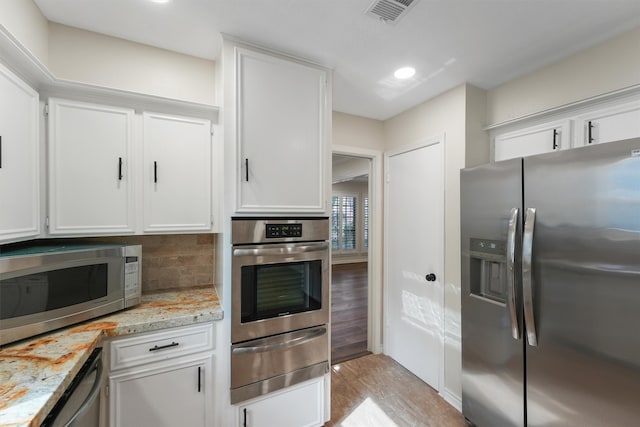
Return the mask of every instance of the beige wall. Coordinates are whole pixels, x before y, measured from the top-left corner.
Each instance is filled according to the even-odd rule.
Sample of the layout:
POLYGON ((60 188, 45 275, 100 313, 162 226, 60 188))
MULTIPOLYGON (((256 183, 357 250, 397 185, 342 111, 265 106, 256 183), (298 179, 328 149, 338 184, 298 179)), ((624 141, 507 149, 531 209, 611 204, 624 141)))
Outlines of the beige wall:
POLYGON ((385 144, 383 137, 383 122, 378 120, 361 117, 334 111, 332 117, 333 122, 332 129, 332 144, 375 150, 384 150, 385 144))
POLYGON ((105 87, 204 104, 215 105, 215 62, 165 50, 54 23, 49 23, 49 69, 56 78, 105 87))
POLYGON ((546 67, 509 82, 487 92, 487 125, 496 124, 548 109, 638 84, 640 84, 640 28, 638 28, 546 67))
POLYGON ((435 98, 384 122, 385 150, 391 150, 407 145, 414 144, 431 137, 445 134, 445 293, 445 368, 444 389, 457 397, 461 396, 460 374, 461 369, 460 322, 460 240, 459 171, 465 165, 465 126, 467 85, 463 84, 435 98))
POLYGON ((195 286, 213 285, 215 276, 214 267, 216 244, 214 234, 191 234, 189 235, 153 235, 106 237, 85 239, 90 241, 110 243, 137 244, 142 245, 142 293, 177 288, 187 288, 195 286))
POLYGON ((465 167, 469 167, 484 164, 490 162, 490 142, 488 132, 484 130, 486 123, 486 91, 471 85, 467 85, 466 97, 465 128, 465 167))
POLYGON ((0 0, 0 26, 2 26, 44 65, 48 66, 48 22, 33 1, 29 0, 0 0))
POLYGON ((0 0, 0 30, 6 31, 26 49, 58 79, 155 96, 202 104, 217 105, 216 92, 215 62, 91 32, 47 21, 32 0, 0 0))

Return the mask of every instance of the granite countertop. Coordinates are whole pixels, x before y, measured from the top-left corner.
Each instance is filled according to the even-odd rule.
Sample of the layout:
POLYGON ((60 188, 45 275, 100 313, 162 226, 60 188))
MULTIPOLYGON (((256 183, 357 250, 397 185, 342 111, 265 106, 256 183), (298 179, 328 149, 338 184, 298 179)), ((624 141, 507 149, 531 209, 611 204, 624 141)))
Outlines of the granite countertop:
POLYGON ((135 307, 14 344, 0 350, 0 427, 38 427, 74 378, 95 347, 99 346, 103 337, 114 337, 206 322, 223 319, 223 311, 214 287, 159 292, 142 296, 142 303, 135 307))

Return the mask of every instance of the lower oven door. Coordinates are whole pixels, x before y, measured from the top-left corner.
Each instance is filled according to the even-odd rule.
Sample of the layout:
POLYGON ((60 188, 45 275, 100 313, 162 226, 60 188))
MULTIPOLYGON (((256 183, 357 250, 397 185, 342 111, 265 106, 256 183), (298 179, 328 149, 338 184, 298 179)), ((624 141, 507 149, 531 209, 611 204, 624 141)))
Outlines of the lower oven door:
POLYGON ((329 347, 327 326, 323 325, 232 345, 231 356, 231 400, 233 404, 326 374, 329 370, 328 359, 329 347))

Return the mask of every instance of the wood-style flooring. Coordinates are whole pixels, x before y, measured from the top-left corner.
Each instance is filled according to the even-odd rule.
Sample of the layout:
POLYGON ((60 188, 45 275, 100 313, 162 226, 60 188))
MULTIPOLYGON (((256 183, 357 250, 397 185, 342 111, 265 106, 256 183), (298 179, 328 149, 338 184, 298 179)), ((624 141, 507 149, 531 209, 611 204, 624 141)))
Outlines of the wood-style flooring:
POLYGON ((463 415, 441 398, 438 393, 388 356, 372 354, 333 365, 331 375, 331 420, 324 426, 360 427, 467 427, 463 415))
POLYGON ((367 354, 367 321, 368 291, 367 262, 363 263, 341 264, 332 265, 332 281, 331 288, 332 292, 331 317, 331 356, 332 364, 367 354))

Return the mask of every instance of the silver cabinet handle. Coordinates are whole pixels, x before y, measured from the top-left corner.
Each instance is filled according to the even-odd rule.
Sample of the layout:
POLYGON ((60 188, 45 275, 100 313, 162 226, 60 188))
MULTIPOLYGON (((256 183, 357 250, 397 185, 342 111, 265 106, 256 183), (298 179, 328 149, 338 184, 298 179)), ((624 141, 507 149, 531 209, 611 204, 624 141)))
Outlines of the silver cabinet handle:
POLYGON ((508 302, 508 307, 512 332, 512 337, 518 341, 520 338, 520 330, 516 310, 516 302, 515 279, 516 274, 515 267, 516 237, 519 208, 512 208, 508 225, 507 240, 507 270, 508 302))
POLYGON ((244 346, 239 346, 232 349, 232 353, 236 354, 257 353, 270 351, 287 348, 303 344, 321 336, 327 333, 326 327, 322 326, 303 331, 300 331, 283 335, 259 340, 258 345, 252 344, 254 343, 244 346))
POLYGON ((522 257, 522 271, 523 293, 524 312, 525 326, 527 330, 527 339, 530 346, 537 347, 537 336, 533 305, 533 277, 532 260, 533 240, 536 212, 536 208, 527 208, 525 219, 523 240, 522 257))
POLYGON ((263 247, 241 248, 233 250, 233 256, 259 256, 278 255, 297 254, 310 252, 323 251, 328 249, 328 243, 321 242, 319 243, 293 244, 271 245, 268 247, 263 247))

